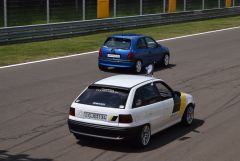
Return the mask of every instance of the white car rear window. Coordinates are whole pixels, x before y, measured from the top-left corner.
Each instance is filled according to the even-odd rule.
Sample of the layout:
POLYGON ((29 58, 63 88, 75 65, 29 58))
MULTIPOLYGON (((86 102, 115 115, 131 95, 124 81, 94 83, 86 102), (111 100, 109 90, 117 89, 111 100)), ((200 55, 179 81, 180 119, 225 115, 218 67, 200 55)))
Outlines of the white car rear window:
POLYGON ((113 88, 95 86, 91 86, 78 97, 75 102, 78 103, 97 106, 103 107, 118 108, 125 108, 126 101, 128 97, 129 92, 128 90, 113 88))

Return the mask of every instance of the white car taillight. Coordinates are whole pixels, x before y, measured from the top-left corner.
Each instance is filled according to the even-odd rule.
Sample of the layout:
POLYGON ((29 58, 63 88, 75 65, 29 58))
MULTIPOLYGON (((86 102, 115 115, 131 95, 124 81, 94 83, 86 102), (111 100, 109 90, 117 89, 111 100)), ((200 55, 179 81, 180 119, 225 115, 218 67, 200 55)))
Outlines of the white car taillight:
POLYGON ((74 116, 75 116, 75 108, 70 107, 69 114, 69 115, 74 116))
POLYGON ((119 115, 119 123, 132 123, 133 121, 132 117, 129 113, 128 115, 119 115))

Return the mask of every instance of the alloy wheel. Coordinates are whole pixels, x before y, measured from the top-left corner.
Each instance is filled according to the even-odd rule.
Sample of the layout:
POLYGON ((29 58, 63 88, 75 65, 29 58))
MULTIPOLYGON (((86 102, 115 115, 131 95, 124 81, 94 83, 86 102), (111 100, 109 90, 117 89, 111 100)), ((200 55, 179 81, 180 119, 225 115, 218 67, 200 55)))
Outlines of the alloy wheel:
POLYGON ((142 130, 141 136, 141 140, 144 147, 145 146, 149 143, 151 135, 150 128, 148 125, 145 125, 142 130))

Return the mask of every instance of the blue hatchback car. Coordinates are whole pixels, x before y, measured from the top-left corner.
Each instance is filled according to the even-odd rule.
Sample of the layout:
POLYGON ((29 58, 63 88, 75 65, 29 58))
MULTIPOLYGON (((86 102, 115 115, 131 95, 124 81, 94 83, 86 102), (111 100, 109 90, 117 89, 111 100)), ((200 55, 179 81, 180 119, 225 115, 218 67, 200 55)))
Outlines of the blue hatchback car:
POLYGON ((132 69, 139 74, 142 70, 142 69, 150 64, 160 64, 164 66, 169 66, 170 54, 169 49, 159 44, 152 38, 148 36, 141 35, 135 34, 117 34, 109 37, 107 39, 103 45, 99 50, 98 65, 100 70, 110 69, 115 68, 128 69, 132 69))

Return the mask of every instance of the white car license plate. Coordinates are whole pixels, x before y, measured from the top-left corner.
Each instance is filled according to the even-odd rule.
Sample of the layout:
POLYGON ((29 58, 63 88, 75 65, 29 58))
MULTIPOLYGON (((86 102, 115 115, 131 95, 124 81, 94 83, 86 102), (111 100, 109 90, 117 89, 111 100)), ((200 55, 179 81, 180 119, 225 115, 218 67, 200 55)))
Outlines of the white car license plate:
POLYGON ((113 58, 120 58, 120 55, 114 54, 107 54, 108 57, 113 58))
POLYGON ((103 114, 92 113, 88 112, 84 112, 84 118, 97 120, 106 121, 107 119, 107 115, 103 114))

